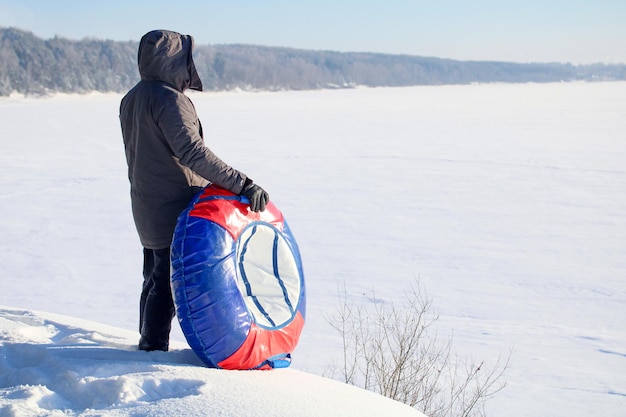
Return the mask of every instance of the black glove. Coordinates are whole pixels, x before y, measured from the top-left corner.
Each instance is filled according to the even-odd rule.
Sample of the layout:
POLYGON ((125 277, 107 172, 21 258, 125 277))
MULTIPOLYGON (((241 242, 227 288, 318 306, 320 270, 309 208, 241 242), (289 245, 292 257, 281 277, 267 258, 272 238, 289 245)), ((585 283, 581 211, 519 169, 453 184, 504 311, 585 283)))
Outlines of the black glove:
POLYGON ((269 194, 259 186, 254 184, 252 180, 248 178, 245 183, 244 187, 241 193, 241 195, 245 196, 250 202, 250 210, 254 212, 260 212, 265 210, 266 205, 269 200, 269 194))

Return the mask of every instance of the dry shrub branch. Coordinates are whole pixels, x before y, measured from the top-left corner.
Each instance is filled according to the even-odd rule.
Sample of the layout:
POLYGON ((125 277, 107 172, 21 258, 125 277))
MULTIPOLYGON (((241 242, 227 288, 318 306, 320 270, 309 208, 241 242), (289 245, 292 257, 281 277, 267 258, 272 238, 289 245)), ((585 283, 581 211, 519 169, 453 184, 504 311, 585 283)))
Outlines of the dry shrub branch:
POLYGON ((457 357, 452 352, 452 337, 441 343, 434 326, 439 317, 431 312, 432 302, 424 296, 418 282, 399 305, 392 301, 384 301, 375 297, 364 297, 358 302, 349 301, 345 288, 339 291, 339 305, 335 313, 326 318, 330 325, 339 332, 343 346, 343 360, 339 371, 335 365, 332 374, 347 383, 373 391, 416 408, 430 417, 484 417, 486 401, 505 387, 503 376, 509 365, 511 353, 505 358, 499 357, 490 366, 484 359, 478 362, 457 357))

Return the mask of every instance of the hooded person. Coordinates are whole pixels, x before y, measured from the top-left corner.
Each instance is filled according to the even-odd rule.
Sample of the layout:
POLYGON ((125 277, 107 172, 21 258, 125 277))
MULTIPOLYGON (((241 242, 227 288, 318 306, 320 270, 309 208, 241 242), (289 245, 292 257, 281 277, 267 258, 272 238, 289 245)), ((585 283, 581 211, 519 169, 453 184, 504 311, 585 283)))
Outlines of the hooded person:
POLYGON ((120 107, 120 121, 127 162, 133 218, 144 251, 143 284, 140 300, 140 350, 168 350, 171 325, 175 312, 170 286, 170 247, 178 215, 184 210, 194 196, 210 183, 248 197, 251 211, 263 211, 269 198, 268 194, 243 173, 224 162, 205 145, 201 123, 192 102, 183 92, 188 89, 203 90, 192 58, 193 40, 191 36, 165 30, 155 30, 143 35, 138 48, 138 62, 140 81, 123 97, 120 107))

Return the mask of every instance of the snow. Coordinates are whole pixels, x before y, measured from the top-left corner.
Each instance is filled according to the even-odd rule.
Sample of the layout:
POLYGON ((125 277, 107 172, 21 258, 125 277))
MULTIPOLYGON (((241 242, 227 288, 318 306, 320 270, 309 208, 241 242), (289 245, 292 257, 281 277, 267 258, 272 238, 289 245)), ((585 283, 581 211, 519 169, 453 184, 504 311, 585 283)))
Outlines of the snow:
POLYGON ((436 329, 441 337, 451 336, 456 354, 490 362, 513 351, 505 389, 487 402, 487 415, 573 417, 595 415, 623 417, 626 406, 626 199, 626 82, 610 83, 508 84, 264 93, 205 93, 192 95, 210 145, 216 153, 262 185, 286 217, 301 249, 307 286, 307 320, 291 369, 266 372, 227 372, 202 368, 187 346, 176 324, 172 337, 175 350, 165 353, 135 352, 139 292, 141 285, 141 249, 132 222, 124 156, 117 117, 120 94, 62 95, 43 99, 15 97, 0 99, 0 266, 0 336, 0 415, 104 415, 395 415, 420 415, 416 411, 376 395, 316 375, 330 376, 342 355, 339 337, 325 318, 338 307, 338 289, 345 285, 352 300, 372 292, 386 300, 399 299, 417 278, 439 316, 436 329))
POLYGON ((266 372, 226 371, 206 368, 190 349, 178 342, 179 348, 168 352, 139 352, 136 348, 136 335, 132 332, 64 316, 7 308, 1 308, 0 321, 2 326, 0 404, 0 414, 4 416, 59 415, 69 415, 96 416, 156 415, 163 416, 319 416, 325 415, 380 416, 382 412, 402 416, 421 416, 417 411, 405 405, 358 388, 295 370, 278 370, 266 372))

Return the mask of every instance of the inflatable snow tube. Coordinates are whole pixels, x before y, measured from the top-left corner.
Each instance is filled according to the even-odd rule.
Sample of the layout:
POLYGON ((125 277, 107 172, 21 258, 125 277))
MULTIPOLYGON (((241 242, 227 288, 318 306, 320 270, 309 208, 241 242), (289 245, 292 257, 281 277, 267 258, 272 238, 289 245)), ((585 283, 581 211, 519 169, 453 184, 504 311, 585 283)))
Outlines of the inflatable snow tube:
POLYGON ((171 250, 172 275, 171 281, 177 316, 183 332, 191 348, 209 367, 228 369, 266 369, 289 366, 292 352, 297 343, 305 321, 305 286, 300 255, 296 242, 282 214, 270 200, 264 212, 256 213, 250 211, 248 203, 244 198, 211 184, 194 198, 187 209, 178 217, 171 250))

